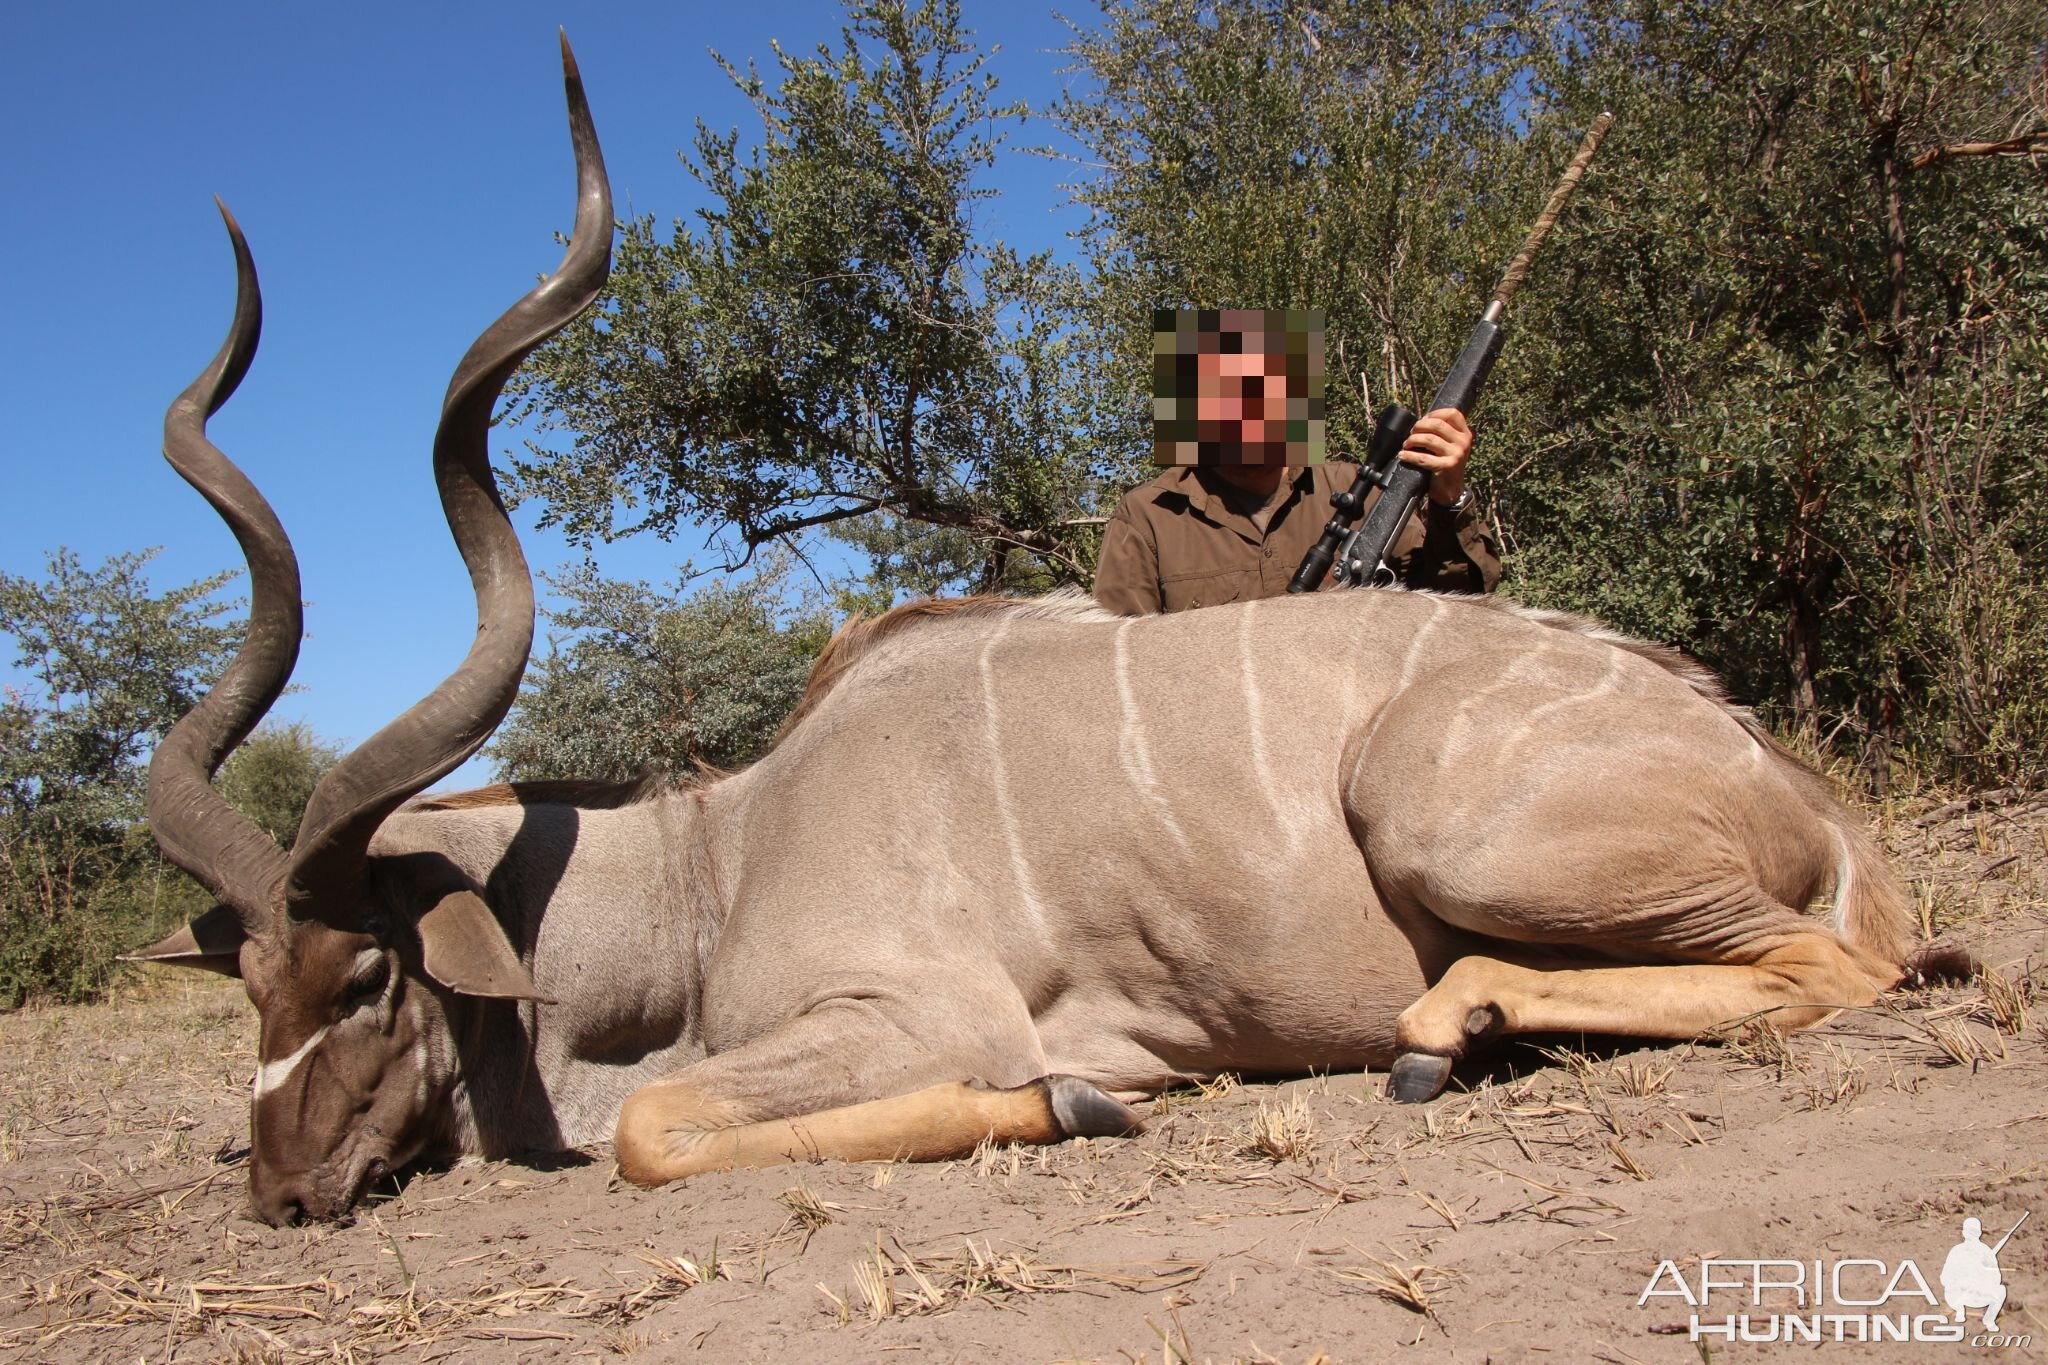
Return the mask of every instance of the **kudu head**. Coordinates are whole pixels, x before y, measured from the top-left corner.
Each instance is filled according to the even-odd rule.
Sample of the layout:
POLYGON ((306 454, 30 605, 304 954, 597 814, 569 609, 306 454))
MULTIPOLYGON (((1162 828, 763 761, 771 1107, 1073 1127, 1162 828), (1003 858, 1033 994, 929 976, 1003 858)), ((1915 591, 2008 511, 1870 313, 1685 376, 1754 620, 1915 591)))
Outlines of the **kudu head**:
POLYGON ((222 207, 238 264, 238 303, 228 339, 212 363, 166 412, 165 457, 217 510, 237 537, 251 569, 251 613, 244 645, 212 690, 165 736, 150 765, 151 828, 167 856, 210 889, 218 905, 137 957, 239 975, 260 1015, 259 1064, 252 1101, 252 1197, 258 1215, 274 1223, 344 1213, 372 1181, 412 1159, 437 1138, 453 1073, 445 1016, 451 997, 538 998, 528 971, 476 889, 449 865, 444 875, 407 858, 403 870, 369 858, 372 835, 399 806, 459 766, 484 743, 514 701, 533 637, 534 600, 530 574, 490 472, 486 437, 494 402, 521 359, 592 303, 608 277, 613 222, 608 183, 576 65, 564 37, 562 48, 579 194, 572 239, 560 267, 481 334, 453 374, 433 448, 433 468, 447 521, 476 588, 478 633, 463 663, 430 694, 349 754, 317 785, 292 848, 285 850, 218 796, 209 779, 282 693, 296 660, 303 626, 297 558, 275 514, 251 482, 206 439, 205 426, 245 375, 260 333, 261 305, 251 254, 235 221, 222 207))

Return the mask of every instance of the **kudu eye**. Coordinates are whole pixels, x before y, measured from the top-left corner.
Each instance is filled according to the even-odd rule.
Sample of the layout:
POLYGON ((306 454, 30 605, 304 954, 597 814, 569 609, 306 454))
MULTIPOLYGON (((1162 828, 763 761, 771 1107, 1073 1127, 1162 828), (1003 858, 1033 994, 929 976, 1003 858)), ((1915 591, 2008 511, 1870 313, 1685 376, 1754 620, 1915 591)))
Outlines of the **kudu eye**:
POLYGON ((355 965, 343 992, 341 1003, 343 1013, 352 1012, 374 1002, 382 996, 389 982, 390 966, 388 955, 381 950, 372 949, 362 954, 355 965))

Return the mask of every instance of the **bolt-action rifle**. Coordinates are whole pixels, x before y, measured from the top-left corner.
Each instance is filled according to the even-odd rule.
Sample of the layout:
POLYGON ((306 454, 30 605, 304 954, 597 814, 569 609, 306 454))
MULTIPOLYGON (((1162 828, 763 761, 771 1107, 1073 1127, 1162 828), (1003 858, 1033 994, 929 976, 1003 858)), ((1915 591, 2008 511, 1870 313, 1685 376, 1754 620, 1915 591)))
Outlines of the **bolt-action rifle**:
MULTIPOLYGON (((1429 490, 1430 471, 1401 461, 1398 455, 1418 416, 1400 404, 1391 404, 1378 414, 1361 471, 1349 489, 1331 495, 1335 513, 1317 543, 1306 554, 1288 588, 1289 594, 1317 590, 1335 562, 1337 583, 1346 586, 1387 586, 1396 576, 1384 561, 1390 545, 1429 490), (1362 525, 1357 524, 1373 487, 1383 491, 1362 525)), ((1603 112, 1595 121, 1566 172, 1503 277, 1492 298, 1436 394, 1430 409, 1451 408, 1469 414, 1487 378, 1503 340, 1501 317, 1586 170, 1613 117, 1603 112)))

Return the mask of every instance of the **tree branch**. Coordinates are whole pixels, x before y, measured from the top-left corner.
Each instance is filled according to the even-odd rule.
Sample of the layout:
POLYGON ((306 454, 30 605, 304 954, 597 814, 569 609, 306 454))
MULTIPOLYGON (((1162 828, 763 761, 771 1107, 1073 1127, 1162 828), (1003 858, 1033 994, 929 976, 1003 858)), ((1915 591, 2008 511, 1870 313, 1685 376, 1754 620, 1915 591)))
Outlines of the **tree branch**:
POLYGON ((836 507, 820 513, 770 522, 742 533, 750 550, 766 542, 797 531, 853 518, 876 510, 884 505, 883 500, 870 498, 851 505, 836 507))
POLYGON ((1962 143, 1936 148, 1921 154, 1910 163, 1908 170, 1918 171, 1944 160, 1961 157, 2015 155, 2028 155, 2039 149, 2048 149, 2048 129, 2042 129, 1999 141, 1962 143))

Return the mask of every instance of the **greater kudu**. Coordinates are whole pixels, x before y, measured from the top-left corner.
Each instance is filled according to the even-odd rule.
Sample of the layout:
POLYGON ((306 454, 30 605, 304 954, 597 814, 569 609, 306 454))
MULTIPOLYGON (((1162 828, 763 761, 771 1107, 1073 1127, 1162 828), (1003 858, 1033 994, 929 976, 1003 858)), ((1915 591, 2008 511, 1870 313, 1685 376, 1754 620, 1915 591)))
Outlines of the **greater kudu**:
POLYGON ((166 418, 166 454, 235 528, 252 568, 249 640, 219 685, 163 742, 152 767, 152 817, 162 846, 222 903, 144 956, 239 973, 262 1017, 252 1113, 253 1202, 266 1219, 340 1214, 380 1173, 427 1153, 508 1153, 615 1140, 619 1168, 643 1184, 746 1163, 958 1156, 985 1138, 1041 1142, 1131 1131, 1139 1121, 1119 1100, 1203 1074, 1390 1066, 1396 1096, 1427 1100, 1477 1039, 1517 1031, 1578 1030, 1682 1039, 1747 1016, 1798 1028, 1894 983, 1908 943, 1901 897, 1869 839, 1806 771, 1679 657, 1572 620, 1493 603, 1394 591, 1340 591, 1145 619, 1110 618, 1081 598, 918 603, 838 634, 776 749, 745 772, 672 791, 539 784, 414 800, 480 746, 516 695, 534 628, 530 579, 488 468, 485 432, 495 395, 522 355, 585 308, 605 280, 612 219, 598 150, 572 64, 567 78, 582 198, 563 266, 483 335, 455 374, 433 455, 442 501, 478 593, 480 628, 468 657, 442 687, 354 752, 322 783, 288 854, 223 803, 207 779, 284 687, 301 633, 296 561, 262 496, 204 438, 204 424, 241 379, 256 341, 259 305, 249 255, 232 221, 241 297, 228 344, 166 418), (1801 911, 1831 887, 1831 925, 1801 911))

